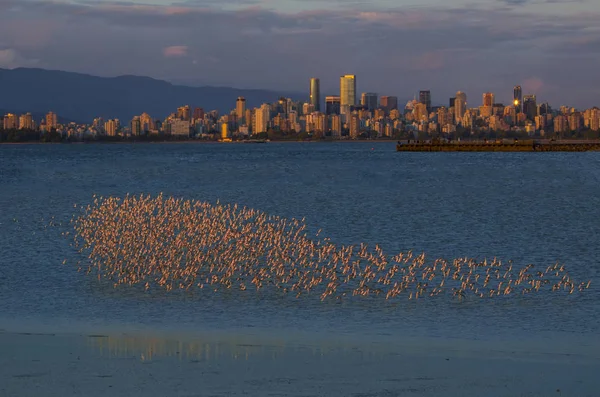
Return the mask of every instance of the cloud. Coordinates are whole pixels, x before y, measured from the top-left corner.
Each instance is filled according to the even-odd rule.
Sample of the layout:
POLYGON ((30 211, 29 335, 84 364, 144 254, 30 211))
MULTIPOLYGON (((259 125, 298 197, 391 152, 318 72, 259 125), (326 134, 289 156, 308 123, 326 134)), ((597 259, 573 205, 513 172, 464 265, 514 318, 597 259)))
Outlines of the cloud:
POLYGON ((0 66, 9 68, 14 66, 15 62, 17 59, 17 54, 15 50, 11 49, 2 49, 4 50, 0 50, 0 66))
POLYGON ((524 80, 522 85, 524 90, 531 93, 536 94, 540 92, 544 87, 544 83, 540 78, 534 77, 532 77, 525 80, 524 80))
POLYGON ((163 53, 165 57, 169 58, 170 57, 183 57, 187 55, 188 53, 188 46, 184 46, 178 45, 180 46, 170 46, 163 49, 163 53))
POLYGON ((6 48, 4 49, 0 49, 0 67, 5 68, 9 68, 23 67, 34 66, 39 62, 35 59, 28 59, 22 56, 19 52, 12 48, 6 48))
POLYGON ((481 93, 491 89, 501 101, 509 101, 513 85, 519 84, 553 102, 569 102, 575 106, 592 104, 598 95, 589 83, 597 74, 594 68, 600 61, 597 22, 600 12, 574 13, 528 12, 525 6, 515 12, 513 7, 487 5, 450 8, 428 6, 386 8, 374 6, 367 10, 361 3, 336 1, 337 9, 316 8, 323 3, 313 2, 315 9, 298 12, 283 12, 270 8, 267 0, 237 0, 223 4, 217 0, 180 0, 164 6, 147 4, 102 1, 56 2, 33 0, 26 2, 9 0, 21 6, 0 11, 0 48, 11 48, 22 60, 11 60, 12 64, 23 64, 22 59, 40 59, 39 67, 69 70, 101 75, 135 74, 199 84, 306 91, 306 80, 313 75, 321 77, 322 93, 336 93, 339 88, 339 75, 346 73, 357 74, 358 89, 409 98, 420 89, 431 89, 434 103, 448 103, 446 98, 459 90, 467 92, 470 98, 481 98, 481 93), (185 62, 173 62, 174 58, 183 58, 185 62), (584 57, 586 62, 571 62, 584 57))

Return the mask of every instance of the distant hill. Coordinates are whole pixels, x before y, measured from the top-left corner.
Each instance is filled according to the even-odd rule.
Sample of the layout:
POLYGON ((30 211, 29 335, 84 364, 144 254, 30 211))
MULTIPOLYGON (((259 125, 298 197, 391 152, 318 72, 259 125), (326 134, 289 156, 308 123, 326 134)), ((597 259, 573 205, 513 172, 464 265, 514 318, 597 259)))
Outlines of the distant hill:
POLYGON ((11 70, 0 69, 0 109, 17 109, 23 112, 31 112, 35 117, 53 110, 62 120, 75 120, 90 123, 95 117, 118 118, 126 122, 136 115, 147 112, 154 118, 163 118, 175 111, 180 106, 189 105, 193 108, 200 107, 207 111, 216 109, 222 112, 228 112, 235 107, 235 102, 238 96, 246 97, 247 107, 255 107, 265 102, 275 102, 280 96, 302 99, 302 94, 259 90, 239 89, 227 87, 192 87, 176 85, 167 82, 146 77, 128 76, 105 78, 76 73, 38 69, 19 68, 11 70))

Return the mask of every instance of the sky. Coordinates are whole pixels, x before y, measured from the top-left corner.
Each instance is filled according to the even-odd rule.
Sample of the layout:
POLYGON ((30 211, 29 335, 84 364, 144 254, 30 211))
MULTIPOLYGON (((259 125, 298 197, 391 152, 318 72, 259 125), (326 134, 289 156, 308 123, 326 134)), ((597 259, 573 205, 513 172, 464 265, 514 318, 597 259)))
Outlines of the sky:
POLYGON ((92 0, 0 0, 0 68, 31 67, 79 72, 102 76, 143 75, 180 84, 225 86, 307 92, 310 77, 320 77, 322 95, 339 94, 339 76, 345 74, 357 74, 357 90, 408 99, 422 90, 431 90, 433 104, 444 104, 459 90, 467 93, 469 105, 480 106, 483 92, 494 92, 497 102, 510 103, 513 85, 520 84, 525 94, 535 94, 540 102, 584 108, 600 104, 600 1, 594 0, 182 0, 136 0, 124 1, 92 0))

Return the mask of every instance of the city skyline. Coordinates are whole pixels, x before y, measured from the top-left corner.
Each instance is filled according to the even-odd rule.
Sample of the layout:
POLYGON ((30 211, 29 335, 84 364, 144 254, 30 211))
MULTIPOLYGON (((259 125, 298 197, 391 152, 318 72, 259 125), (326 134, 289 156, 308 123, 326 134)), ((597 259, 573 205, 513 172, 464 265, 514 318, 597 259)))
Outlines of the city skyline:
POLYGON ((234 108, 228 113, 182 105, 162 121, 145 112, 132 118, 128 126, 118 119, 95 118, 91 125, 71 123, 66 126, 58 124, 58 115, 50 110, 38 126, 30 113, 20 115, 9 113, 4 116, 0 131, 9 131, 9 135, 1 139, 18 140, 15 131, 39 131, 38 139, 81 139, 88 137, 116 137, 165 136, 185 138, 198 137, 214 139, 218 137, 225 141, 264 134, 278 134, 282 137, 315 137, 319 139, 357 139, 374 136, 378 138, 411 137, 424 139, 442 136, 446 139, 474 136, 505 136, 509 133, 520 137, 560 137, 570 133, 573 137, 598 137, 600 130, 600 109, 596 106, 584 110, 566 106, 554 108, 547 102, 538 102, 535 94, 523 94, 520 84, 513 87, 513 100, 507 105, 496 102, 494 92, 483 92, 480 106, 469 102, 466 93, 458 90, 454 97, 448 98, 448 106, 432 106, 432 90, 421 90, 418 97, 401 106, 397 97, 370 92, 362 92, 359 102, 356 87, 357 75, 340 75, 339 95, 325 96, 325 109, 321 111, 320 78, 309 78, 308 101, 282 97, 271 103, 262 103, 259 107, 247 108, 245 97, 237 97, 234 108))
POLYGON ((599 60, 597 27, 600 5, 590 1, 572 2, 497 1, 492 4, 479 0, 468 6, 461 2, 446 6, 439 1, 427 0, 417 9, 415 1, 390 2, 381 0, 362 4, 316 1, 244 2, 156 1, 111 2, 87 1, 60 2, 16 0, 4 0, 0 6, 0 17, 5 21, 0 28, 0 68, 34 67, 81 72, 102 76, 141 75, 186 84, 305 91, 305 80, 312 75, 321 78, 321 95, 335 94, 340 72, 359 75, 357 92, 378 92, 401 97, 417 95, 424 88, 433 90, 433 105, 438 97, 451 97, 458 87, 471 96, 484 92, 495 92, 500 102, 507 103, 512 98, 501 89, 520 81, 524 91, 557 104, 567 104, 580 108, 593 106, 600 95, 595 68, 599 60), (320 55, 306 58, 307 53, 320 55))

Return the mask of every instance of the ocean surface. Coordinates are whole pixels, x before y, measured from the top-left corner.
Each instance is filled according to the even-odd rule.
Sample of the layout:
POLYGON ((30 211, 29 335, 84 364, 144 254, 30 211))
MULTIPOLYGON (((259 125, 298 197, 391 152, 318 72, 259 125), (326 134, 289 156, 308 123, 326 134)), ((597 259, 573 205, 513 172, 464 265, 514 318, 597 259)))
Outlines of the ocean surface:
MULTIPOLYGON (((199 334, 225 338, 256 338, 316 346, 361 345, 382 346, 383 353, 393 346, 438 346, 471 353, 481 359, 483 352, 504 350, 586 356, 599 370, 600 343, 600 153, 396 153, 394 143, 354 143, 182 144, 29 145, 0 145, 0 328, 3 332, 96 334, 115 332, 174 333, 191 338, 199 334), (542 270, 557 262, 564 264, 574 279, 593 282, 587 291, 570 295, 550 293, 457 301, 452 299, 319 301, 319 296, 285 299, 255 294, 143 292, 125 287, 115 289, 79 272, 72 264, 79 255, 61 234, 70 230, 69 222, 77 206, 90 204, 93 195, 160 194, 210 202, 235 203, 287 218, 304 218, 310 228, 340 244, 379 244, 388 255, 409 250, 435 258, 496 258, 522 265, 531 263, 542 270)), ((352 378, 352 359, 337 355, 337 365, 350 365, 343 375, 352 378)), ((597 380, 586 390, 584 378, 579 384, 582 396, 599 386, 597 380)), ((412 390, 404 395, 430 395, 412 390)))

